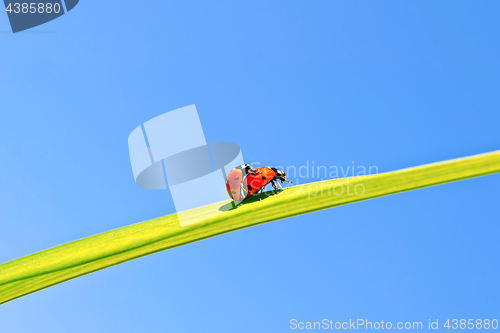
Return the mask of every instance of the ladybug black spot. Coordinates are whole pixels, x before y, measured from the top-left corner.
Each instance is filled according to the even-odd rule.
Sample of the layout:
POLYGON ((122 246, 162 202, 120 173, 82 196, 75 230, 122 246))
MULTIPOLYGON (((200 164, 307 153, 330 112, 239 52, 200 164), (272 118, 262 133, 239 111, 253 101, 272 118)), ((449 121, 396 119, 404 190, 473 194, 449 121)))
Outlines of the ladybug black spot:
POLYGON ((262 176, 262 180, 266 180, 266 177, 262 176))
POLYGON ((236 192, 234 191, 232 191, 232 194, 236 194, 236 192))
POLYGON ((250 185, 247 186, 249 191, 253 190, 252 189, 252 186, 250 185))
POLYGON ((235 181, 239 180, 239 177, 237 177, 234 179, 235 181))

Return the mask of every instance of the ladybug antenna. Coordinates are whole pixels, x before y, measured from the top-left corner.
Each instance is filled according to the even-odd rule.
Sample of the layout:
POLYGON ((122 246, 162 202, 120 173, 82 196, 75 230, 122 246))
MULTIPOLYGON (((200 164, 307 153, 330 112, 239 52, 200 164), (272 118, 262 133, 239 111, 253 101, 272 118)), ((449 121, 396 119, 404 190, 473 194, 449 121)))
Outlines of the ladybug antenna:
POLYGON ((276 179, 281 181, 281 183, 287 182, 288 183, 292 183, 292 182, 287 180, 286 177, 286 173, 284 171, 276 169, 277 168, 270 168, 275 172, 276 176, 275 174, 276 179))

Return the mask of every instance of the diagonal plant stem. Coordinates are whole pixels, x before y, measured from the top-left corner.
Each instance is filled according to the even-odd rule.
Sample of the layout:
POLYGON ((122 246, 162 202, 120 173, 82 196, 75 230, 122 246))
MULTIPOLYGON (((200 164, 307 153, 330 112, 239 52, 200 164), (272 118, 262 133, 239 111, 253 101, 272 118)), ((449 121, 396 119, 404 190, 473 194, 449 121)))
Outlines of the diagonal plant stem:
MULTIPOLYGON (((421 166, 377 175, 337 179, 289 187, 277 195, 272 195, 267 191, 268 197, 261 201, 251 200, 228 211, 199 223, 181 227, 175 213, 165 216, 110 231, 65 244, 17 259, 0 265, 0 304, 77 277, 108 267, 150 254, 240 229, 272 221, 359 201, 445 183, 500 172, 500 150, 488 153, 421 166)), ((209 209, 232 206, 230 200, 223 202, 190 210, 189 214, 195 217, 201 216, 209 209)))

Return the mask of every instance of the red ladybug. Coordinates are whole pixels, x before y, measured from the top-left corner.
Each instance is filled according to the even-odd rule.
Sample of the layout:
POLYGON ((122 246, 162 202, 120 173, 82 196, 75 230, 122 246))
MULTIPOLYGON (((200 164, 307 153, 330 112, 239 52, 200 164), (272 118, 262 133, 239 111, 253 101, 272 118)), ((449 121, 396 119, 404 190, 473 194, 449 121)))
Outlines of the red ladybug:
POLYGON ((277 188, 276 183, 281 189, 282 187, 278 181, 292 183, 286 179, 286 173, 275 168, 267 167, 261 167, 253 169, 249 164, 243 164, 231 170, 226 179, 226 188, 229 195, 235 202, 239 203, 251 196, 255 194, 260 190, 261 191, 259 200, 261 200, 264 189, 270 182, 277 194, 277 188))

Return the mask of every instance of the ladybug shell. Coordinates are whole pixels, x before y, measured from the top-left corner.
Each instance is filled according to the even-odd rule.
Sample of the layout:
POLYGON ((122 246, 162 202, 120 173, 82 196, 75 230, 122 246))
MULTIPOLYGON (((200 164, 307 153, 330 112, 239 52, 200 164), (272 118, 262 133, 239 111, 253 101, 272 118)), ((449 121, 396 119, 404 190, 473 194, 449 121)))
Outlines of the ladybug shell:
POLYGON ((271 168, 267 167, 261 167, 253 169, 253 172, 248 174, 246 178, 246 181, 249 195, 252 195, 258 192, 262 188, 266 186, 275 176, 275 172, 271 168))
POLYGON ((245 176, 245 171, 240 168, 235 168, 230 171, 226 178, 226 188, 229 195, 235 202, 241 202, 249 196, 248 192, 246 190, 246 186, 242 187, 242 183, 245 176))

